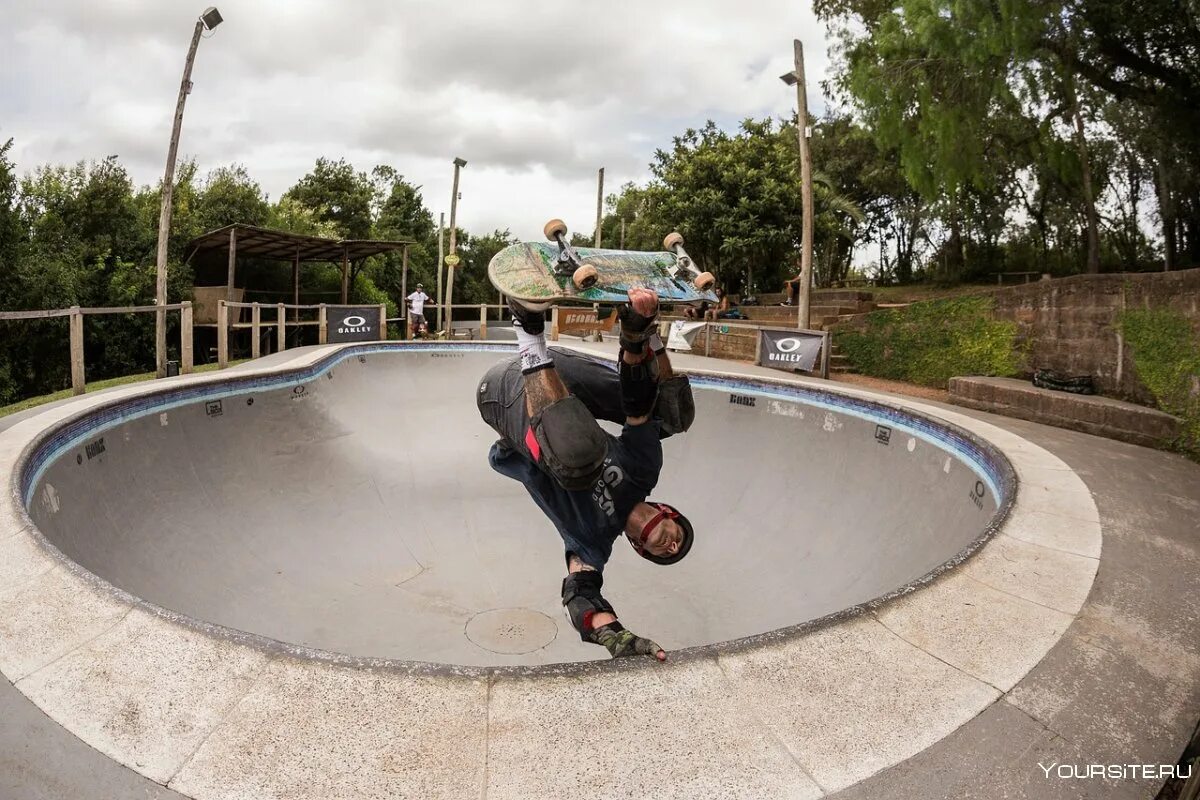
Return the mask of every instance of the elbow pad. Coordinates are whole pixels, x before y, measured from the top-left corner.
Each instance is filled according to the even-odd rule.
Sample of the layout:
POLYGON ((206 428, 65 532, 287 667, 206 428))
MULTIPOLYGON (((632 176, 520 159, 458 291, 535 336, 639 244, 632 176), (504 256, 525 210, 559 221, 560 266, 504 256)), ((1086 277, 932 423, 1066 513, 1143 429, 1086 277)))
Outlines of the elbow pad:
POLYGON ((646 361, 636 364, 629 364, 624 360, 622 351, 619 362, 619 375, 622 404, 622 411, 626 417, 637 417, 648 416, 653 408, 658 394, 658 386, 651 361, 646 361))
POLYGON ((584 642, 594 642, 591 637, 593 632, 592 617, 599 612, 615 614, 613 607, 604 599, 600 592, 603 582, 602 572, 590 570, 583 570, 568 575, 562 582, 562 602, 568 616, 584 642))

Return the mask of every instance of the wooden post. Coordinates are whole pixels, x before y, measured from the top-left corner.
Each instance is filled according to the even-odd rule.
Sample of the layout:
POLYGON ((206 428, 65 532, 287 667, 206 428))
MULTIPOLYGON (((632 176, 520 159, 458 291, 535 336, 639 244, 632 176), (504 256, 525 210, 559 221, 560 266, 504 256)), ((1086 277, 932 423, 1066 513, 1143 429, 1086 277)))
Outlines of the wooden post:
POLYGON ((73 394, 78 395, 83 394, 85 390, 85 375, 83 333, 83 317, 79 306, 72 306, 69 320, 70 328, 70 351, 72 384, 73 394))
POLYGON ((226 299, 232 303, 235 299, 234 291, 235 287, 236 263, 237 241, 237 231, 235 227, 230 230, 229 249, 227 271, 227 295, 226 299))
POLYGON ((711 323, 705 322, 705 356, 709 358, 711 351, 711 323))
POLYGON ((181 310, 181 374, 191 374, 194 370, 194 358, 193 349, 194 345, 193 330, 193 307, 191 301, 184 301, 181 310))
POLYGON ((487 336, 487 324, 486 305, 482 304, 480 306, 480 340, 486 340, 487 336))
POLYGON ((379 305, 379 341, 386 341, 388 338, 387 323, 387 311, 385 303, 384 304, 379 305))
MULTIPOLYGON (((449 256, 457 256, 457 240, 456 213, 459 190, 460 169, 466 165, 466 160, 455 157, 454 162, 454 172, 450 218, 449 243, 449 256)), ((448 263, 445 292, 445 302, 447 309, 446 329, 453 328, 453 293, 455 266, 448 263)))
POLYGON ((550 341, 558 341, 559 337, 559 308, 556 304, 552 309, 552 315, 550 337, 550 341))
POLYGON ((761 355, 762 331, 756 328, 755 331, 754 359, 753 363, 757 365, 760 364, 761 355))
POLYGON ((155 335, 156 355, 156 373, 159 378, 166 376, 166 340, 167 268, 168 243, 172 211, 173 188, 175 165, 186 98, 191 91, 192 83, 190 78, 199 42, 206 23, 197 19, 186 60, 178 95, 161 192, 161 202, 156 254, 156 331, 155 335))
MULTIPOLYGON (((293 263, 293 305, 299 306, 299 278, 300 256, 300 247, 297 245, 293 263)), ((293 310, 293 322, 299 322, 299 308, 293 310)))
POLYGON ((342 272, 341 297, 340 303, 344 305, 348 303, 349 275, 348 249, 343 246, 342 272))
POLYGON ((251 357, 255 359, 259 358, 261 353, 260 336, 261 313, 260 305, 257 301, 252 304, 252 318, 251 322, 252 328, 251 357))
POLYGON ((623 216, 621 219, 620 236, 620 249, 625 250, 625 219, 623 216))
POLYGON ((286 342, 286 311, 285 304, 281 303, 277 305, 277 352, 281 352, 287 349, 286 342))
POLYGON ((318 321, 319 335, 319 344, 323 345, 327 343, 327 311, 326 304, 323 303, 319 305, 319 317, 318 321))
POLYGON ((225 301, 218 300, 218 307, 217 333, 218 341, 218 369, 225 369, 228 365, 228 307, 225 301))
MULTIPOLYGON (((408 263, 409 247, 406 243, 403 248, 402 253, 402 284, 401 301, 403 310, 402 317, 406 322, 409 316, 407 282, 409 265, 408 263)), ((402 336, 402 339, 407 339, 407 336, 402 336)))
POLYGON ((810 293, 812 281, 812 262, 814 229, 811 166, 807 132, 809 122, 802 42, 798 39, 794 39, 795 74, 798 102, 798 132, 802 190, 802 223, 801 281, 798 296, 797 328, 808 329, 810 322, 810 293))
POLYGON ((823 331, 822 353, 821 376, 824 380, 829 378, 829 371, 830 351, 832 342, 831 339, 831 333, 827 330, 823 331))
POLYGON ((594 247, 598 248, 602 247, 602 204, 603 198, 604 168, 600 167, 598 174, 598 186, 596 223, 594 239, 594 247))
POLYGON ((444 242, 444 233, 445 213, 441 212, 439 217, 438 238, 438 262, 436 266, 437 272, 437 295, 436 299, 437 319, 437 331, 443 330, 442 321, 442 305, 444 300, 443 289, 444 242))

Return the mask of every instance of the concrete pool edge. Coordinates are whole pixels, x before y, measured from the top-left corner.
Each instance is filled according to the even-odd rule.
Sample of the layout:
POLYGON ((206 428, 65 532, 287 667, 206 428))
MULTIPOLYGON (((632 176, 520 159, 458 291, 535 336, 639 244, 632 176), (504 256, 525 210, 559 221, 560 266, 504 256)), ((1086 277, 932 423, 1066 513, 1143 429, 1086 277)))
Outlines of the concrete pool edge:
MULTIPOLYGON (((654 724, 691 732, 708 731, 705 758, 734 758, 722 769, 742 784, 815 796, 844 787, 922 749, 967 721, 1019 680, 1053 645, 1082 605, 1099 557, 1099 522, 1088 490, 1062 461, 1023 439, 964 415, 838 387, 838 392, 948 420, 992 441, 1011 458, 1023 484, 1007 526, 962 570, 951 571, 922 590, 850 619, 764 641, 746 649, 698 648, 664 666, 606 662, 586 668, 521 674, 488 668, 440 674, 418 669, 398 670, 395 664, 297 662, 287 653, 265 653, 238 641, 215 641, 109 596, 29 547, 29 532, 11 513, 9 492, 0 522, 0 548, 10 552, 0 604, 14 612, 0 630, 0 665, 21 689, 60 723, 103 752, 160 782, 201 797, 231 796, 217 779, 222 761, 289 712, 291 697, 305 697, 305 687, 326 686, 308 697, 308 709, 337 703, 328 696, 361 697, 364 683, 388 687, 378 703, 355 706, 360 716, 341 718, 341 736, 370 738, 412 719, 394 705, 395 692, 426 698, 448 714, 444 725, 461 733, 446 754, 476 745, 493 767, 521 733, 553 755, 556 741, 544 741, 555 715, 533 714, 552 721, 531 726, 522 714, 504 735, 488 731, 490 718, 550 703, 594 711, 585 695, 601 685, 636 692, 668 675, 687 688, 688 702, 663 696, 672 718, 654 724), (861 677, 862 699, 875 696, 873 718, 858 721, 873 730, 829 730, 813 723, 798 731, 792 714, 780 714, 779 696, 802 696, 826 675, 861 677), (168 722, 173 707, 200 736, 171 740, 132 733, 119 723, 130 706, 143 709, 138 718, 168 722), (931 626, 930 614, 965 596, 974 597, 993 618, 945 619, 931 626), (41 656, 21 663, 10 651, 17 634, 37 628, 41 656), (135 641, 156 641, 155 652, 175 653, 171 663, 154 666, 130 660, 135 641), (1040 558, 1041 582, 1023 582, 1011 558, 1040 558), (875 740, 871 759, 828 748, 875 740), (715 729, 706 709, 740 732, 732 741, 715 729), (186 660, 185 652, 201 661, 190 670, 178 665, 171 686, 157 678, 186 660), (963 641, 999 641, 992 652, 975 652, 963 641), (30 625, 28 600, 51 607, 30 625), (898 713, 897 723, 880 725, 878 706, 898 713), (463 716, 483 722, 483 729, 461 730, 463 716), (779 769, 765 777, 754 765, 756 758, 779 769), (1045 558, 1056 559, 1061 575, 1047 576, 1045 558), (1007 549, 1003 558, 983 558, 995 544, 1007 549), (869 675, 862 673, 871 653, 882 654, 869 675), (1053 505, 1036 493, 1040 486, 1053 491, 1053 505), (882 666, 893 673, 890 683, 877 674, 882 666), (587 675, 589 692, 578 692, 582 675, 587 675)), ((60 422, 85 408, 161 389, 155 385, 82 401, 31 419, 20 433, 25 445, 50 422, 60 422)), ((350 775, 331 764, 320 793, 353 793, 350 775)), ((612 736, 630 741, 648 720, 628 713, 612 736)), ((342 348, 331 347, 295 356, 290 366, 309 365, 342 348)), ((250 761, 241 767, 258 788, 280 777, 257 773, 264 767, 250 761)), ((11 470, 15 436, 0 435, 0 463, 11 470)), ((287 742, 293 748, 312 738, 311 722, 296 721, 289 727, 301 740, 287 742)), ((431 780, 445 765, 436 759, 418 771, 431 780)), ((387 782, 391 773, 368 770, 358 778, 387 782)))
MULTIPOLYGON (((981 498, 987 486, 1000 501, 982 529, 963 546, 923 573, 884 587, 879 594, 810 619, 764 631, 672 649, 673 658, 680 660, 755 647, 808 632, 864 614, 932 582, 941 574, 962 564, 993 536, 1006 517, 1015 497, 1016 479, 1012 464, 990 444, 959 426, 908 413, 901 405, 829 392, 825 386, 698 372, 694 380, 708 389, 780 399, 825 413, 828 426, 830 413, 891 426, 889 435, 903 434, 921 439, 949 456, 959 462, 980 478, 975 485, 981 498)), ((91 446, 131 420, 189 405, 282 389, 303 390, 305 384, 330 376, 344 362, 373 355, 410 351, 445 355, 448 350, 512 352, 511 345, 444 345, 423 343, 415 345, 349 345, 314 351, 312 357, 268 370, 200 381, 154 391, 127 393, 62 419, 32 439, 22 456, 13 492, 28 505, 34 501, 34 492, 48 468, 71 453, 81 464, 86 444, 91 459, 91 446)), ((22 518, 34 540, 71 572, 121 602, 205 634, 293 657, 328 661, 341 666, 475 677, 499 674, 525 675, 586 673, 599 664, 567 661, 536 666, 467 665, 460 662, 351 654, 293 642, 215 622, 142 598, 136 591, 117 586, 67 556, 26 517, 22 518)))

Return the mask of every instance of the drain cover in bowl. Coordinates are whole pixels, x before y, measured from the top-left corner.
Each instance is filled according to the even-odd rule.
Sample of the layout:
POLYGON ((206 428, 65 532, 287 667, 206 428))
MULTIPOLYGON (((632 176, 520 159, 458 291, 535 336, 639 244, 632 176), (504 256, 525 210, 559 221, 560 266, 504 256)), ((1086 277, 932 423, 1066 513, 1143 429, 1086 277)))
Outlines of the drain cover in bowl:
POLYGON ((544 647, 556 638, 558 630, 554 620, 542 613, 524 608, 503 608, 481 612, 468 621, 465 630, 467 638, 481 648, 492 652, 506 654, 525 654, 544 647))

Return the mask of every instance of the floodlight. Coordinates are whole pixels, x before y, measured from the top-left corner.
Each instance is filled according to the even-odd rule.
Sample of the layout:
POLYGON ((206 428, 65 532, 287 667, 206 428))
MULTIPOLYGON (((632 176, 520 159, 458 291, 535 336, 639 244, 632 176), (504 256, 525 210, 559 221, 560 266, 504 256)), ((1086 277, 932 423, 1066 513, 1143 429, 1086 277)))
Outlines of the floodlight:
POLYGON ((200 19, 207 31, 211 31, 220 24, 224 20, 216 7, 209 7, 201 14, 200 19))
POLYGON ((780 76, 780 79, 789 86, 795 86, 798 82, 798 77, 795 71, 793 71, 780 76))

